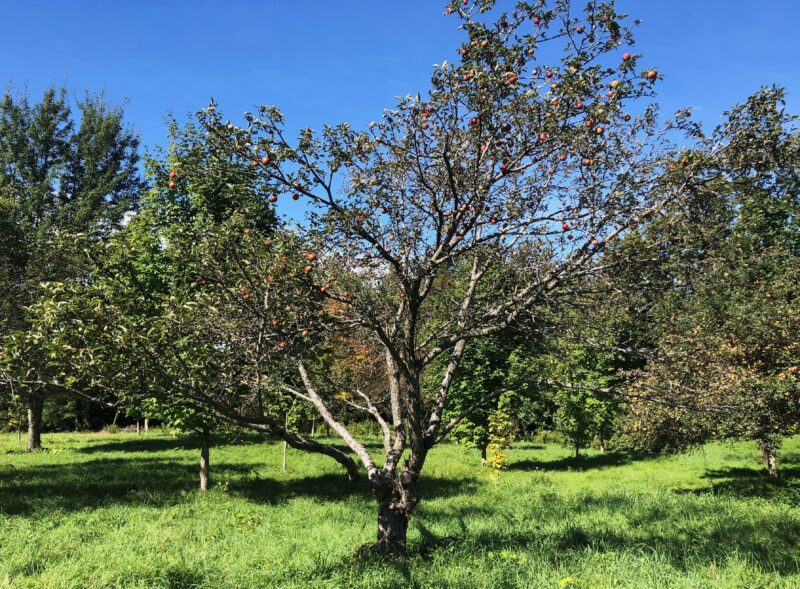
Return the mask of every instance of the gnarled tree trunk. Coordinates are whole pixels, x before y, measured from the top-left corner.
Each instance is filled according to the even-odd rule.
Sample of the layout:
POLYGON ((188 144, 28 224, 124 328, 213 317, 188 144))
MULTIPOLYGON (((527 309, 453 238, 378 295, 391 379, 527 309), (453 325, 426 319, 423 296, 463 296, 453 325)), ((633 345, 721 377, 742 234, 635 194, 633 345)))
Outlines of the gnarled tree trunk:
POLYGON ((201 435, 201 448, 199 472, 200 480, 200 491, 207 491, 210 483, 210 463, 209 459, 210 455, 210 436, 208 430, 204 430, 201 435))
POLYGON ((31 452, 41 448, 41 433, 43 404, 43 399, 37 396, 33 396, 29 399, 27 411, 28 424, 27 445, 27 451, 31 452))
POLYGON ((378 504, 377 548, 380 552, 394 556, 405 556, 407 552, 407 533, 410 516, 418 500, 414 492, 413 476, 407 471, 403 471, 401 474, 377 488, 376 493, 378 504))

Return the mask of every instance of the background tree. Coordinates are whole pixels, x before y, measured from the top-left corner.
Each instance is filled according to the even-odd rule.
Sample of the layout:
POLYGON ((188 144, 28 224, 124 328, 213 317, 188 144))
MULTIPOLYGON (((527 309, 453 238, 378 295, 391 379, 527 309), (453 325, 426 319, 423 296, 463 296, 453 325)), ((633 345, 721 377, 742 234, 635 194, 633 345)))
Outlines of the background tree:
MULTIPOLYGON (((714 187, 724 208, 713 231, 717 235, 703 255, 691 258, 693 270, 657 304, 654 316, 658 343, 654 355, 636 385, 636 394, 660 401, 662 409, 639 407, 636 424, 646 440, 652 431, 675 432, 683 442, 701 441, 710 437, 750 438, 759 441, 770 475, 778 476, 775 455, 781 436, 795 432, 798 424, 798 341, 797 336, 798 258, 798 134, 792 117, 785 113, 781 89, 764 89, 731 111, 714 136, 730 146, 718 164, 722 173, 714 187)), ((661 445, 668 441, 663 436, 649 439, 651 444, 661 445)), ((694 234, 708 233, 700 222, 694 234)))
MULTIPOLYGON (((64 88, 49 88, 38 103, 32 103, 27 95, 7 90, 0 101, 0 208, 3 214, 3 236, 11 236, 0 251, 0 288, 4 295, 1 339, 13 330, 26 330, 24 308, 37 300, 39 283, 81 276, 86 273, 78 258, 69 254, 59 239, 65 233, 82 233, 95 240, 105 239, 120 225, 126 213, 132 210, 144 185, 137 170, 139 141, 137 136, 124 125, 122 108, 109 105, 101 95, 88 94, 76 102, 78 122, 73 119, 73 108, 64 88)), ((27 407, 29 426, 28 450, 40 447, 41 420, 44 398, 55 391, 44 385, 26 385, 18 388, 27 407)))

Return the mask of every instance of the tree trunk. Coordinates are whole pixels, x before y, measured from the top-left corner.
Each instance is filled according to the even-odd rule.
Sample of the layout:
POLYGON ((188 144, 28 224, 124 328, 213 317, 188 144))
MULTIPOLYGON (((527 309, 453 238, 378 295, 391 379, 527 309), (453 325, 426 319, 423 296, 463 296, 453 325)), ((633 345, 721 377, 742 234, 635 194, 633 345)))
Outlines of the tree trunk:
POLYGON ((136 432, 138 436, 140 433, 140 422, 137 418, 136 425, 136 432))
POLYGON ((147 434, 149 430, 149 418, 145 418, 144 421, 144 433, 147 434))
MULTIPOLYGON (((283 471, 286 471, 287 461, 288 442, 284 439, 283 445, 282 468, 283 471)), ((288 412, 285 416, 285 428, 288 429, 288 412)))
POLYGON ((575 459, 579 459, 580 457, 580 446, 576 444, 575 447, 575 459))
POLYGON ((762 459, 768 471, 769 476, 773 479, 779 479, 779 474, 777 464, 776 445, 770 442, 760 441, 759 443, 762 453, 762 459))
POLYGON ((210 467, 209 456, 210 436, 208 430, 204 430, 201 435, 201 449, 199 475, 200 475, 200 491, 208 491, 210 480, 210 467))
POLYGON ((395 556, 405 556, 407 552, 407 537, 408 523, 410 514, 400 507, 396 506, 395 502, 390 497, 379 500, 377 540, 377 547, 380 552, 395 556))
POLYGON ((606 449, 606 442, 603 434, 602 431, 599 434, 599 449, 600 453, 605 453, 606 449))
POLYGON ((487 459, 487 449, 485 445, 481 449, 481 466, 484 467, 487 459))
POLYGON ((41 448, 41 432, 42 420, 43 400, 35 396, 29 400, 27 411, 28 424, 27 447, 27 452, 31 452, 41 448))
POLYGON ((407 552, 407 533, 410 516, 418 500, 414 492, 415 483, 418 477, 413 472, 406 468, 402 472, 388 480, 381 486, 376 489, 376 495, 378 502, 377 550, 382 553, 393 556, 405 556, 407 552))

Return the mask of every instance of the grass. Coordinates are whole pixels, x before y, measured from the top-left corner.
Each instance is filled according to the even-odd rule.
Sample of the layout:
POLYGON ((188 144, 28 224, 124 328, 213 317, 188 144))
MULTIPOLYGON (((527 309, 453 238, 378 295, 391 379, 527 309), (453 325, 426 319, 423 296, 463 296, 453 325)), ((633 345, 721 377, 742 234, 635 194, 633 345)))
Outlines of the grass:
POLYGON ((684 455, 639 460, 623 455, 590 455, 577 461, 569 457, 571 451, 555 445, 521 444, 510 453, 510 468, 495 479, 479 467, 478 453, 456 445, 443 445, 431 453, 421 489, 423 498, 410 527, 411 557, 405 561, 371 560, 360 547, 373 541, 377 506, 367 493, 348 484, 339 468, 327 458, 290 451, 288 471, 280 471, 281 444, 252 437, 221 439, 211 453, 215 487, 205 495, 195 491, 198 450, 194 440, 158 434, 59 434, 43 436, 48 451, 29 455, 21 452, 15 435, 0 435, 0 587, 248 588, 253 587, 334 588, 425 587, 602 589, 606 588, 800 588, 800 437, 787 442, 781 455, 784 479, 772 483, 757 461, 758 454, 753 444, 713 444, 684 455))

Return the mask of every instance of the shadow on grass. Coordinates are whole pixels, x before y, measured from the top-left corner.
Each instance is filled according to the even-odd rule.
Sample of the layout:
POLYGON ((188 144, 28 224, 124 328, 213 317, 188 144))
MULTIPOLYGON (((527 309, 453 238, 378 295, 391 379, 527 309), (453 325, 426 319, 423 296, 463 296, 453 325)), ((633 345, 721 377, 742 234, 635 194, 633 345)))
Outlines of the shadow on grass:
POLYGON ((607 453, 588 456, 582 456, 578 458, 570 457, 553 460, 538 461, 530 459, 509 463, 508 470, 569 471, 567 470, 577 471, 619 466, 632 462, 633 458, 627 454, 615 453, 607 453))
POLYGON ((790 466, 779 469, 779 476, 777 480, 769 477, 766 468, 729 468, 706 471, 702 478, 707 479, 711 485, 711 489, 693 489, 677 491, 681 493, 725 495, 741 498, 758 497, 780 502, 796 507, 800 507, 800 467, 790 466))
MULTIPOLYGON (((196 450, 200 448, 200 438, 195 436, 181 436, 173 438, 142 436, 134 438, 106 439, 101 438, 89 445, 78 448, 73 451, 82 454, 91 454, 115 452, 161 452, 173 450, 196 450)), ((281 439, 255 434, 239 434, 232 436, 224 436, 220 435, 212 437, 212 446, 257 445, 269 442, 279 443, 281 439)), ((315 438, 349 453, 349 448, 338 438, 315 438)), ((367 442, 363 445, 368 448, 383 448, 382 444, 377 442, 367 442)))
MULTIPOLYGON (((9 465, 0 470, 0 512, 15 515, 38 515, 54 512, 74 511, 117 504, 161 506, 183 502, 187 493, 194 493, 198 485, 198 468, 196 462, 182 458, 173 460, 152 457, 131 456, 120 458, 107 458, 61 464, 9 465)), ((277 504, 299 497, 312 497, 324 501, 335 501, 359 494, 369 501, 371 496, 366 486, 350 483, 344 473, 313 474, 297 478, 273 478, 249 465, 212 462, 212 491, 224 484, 226 492, 261 504, 277 504)), ((480 485, 479 481, 468 478, 426 478, 419 486, 424 497, 430 499, 474 493, 480 485)))

